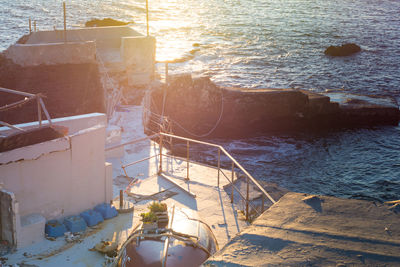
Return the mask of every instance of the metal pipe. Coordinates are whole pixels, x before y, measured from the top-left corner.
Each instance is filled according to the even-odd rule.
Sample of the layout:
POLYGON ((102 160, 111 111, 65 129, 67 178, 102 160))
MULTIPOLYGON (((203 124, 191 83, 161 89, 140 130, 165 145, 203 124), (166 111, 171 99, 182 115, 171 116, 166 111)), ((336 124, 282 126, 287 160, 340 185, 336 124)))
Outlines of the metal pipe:
POLYGON ((265 212, 264 211, 264 195, 261 195, 262 202, 261 207, 261 213, 265 212))
POLYGON ((14 90, 1 87, 0 88, 0 92, 12 93, 14 94, 21 95, 29 97, 34 97, 37 95, 33 94, 14 90))
POLYGON ((218 187, 219 189, 220 179, 220 150, 218 147, 218 187))
POLYGON ((165 62, 165 81, 168 86, 168 62, 165 62))
POLYGON ((117 148, 122 147, 129 144, 140 143, 138 142, 144 141, 150 139, 152 139, 160 135, 157 133, 155 134, 153 134, 153 135, 138 139, 136 139, 129 141, 125 143, 119 144, 114 146, 110 146, 106 148, 105 147, 105 151, 111 150, 117 148))
POLYGON ((250 178, 250 179, 258 188, 265 196, 267 196, 270 201, 274 204, 277 202, 264 190, 264 189, 256 180, 253 176, 252 176, 235 160, 222 146, 206 142, 196 140, 179 136, 169 134, 165 133, 160 133, 160 135, 172 137, 181 140, 188 140, 191 142, 207 145, 212 147, 216 147, 221 149, 221 150, 227 157, 231 159, 238 168, 243 171, 246 176, 250 178))
POLYGON ((160 158, 159 163, 160 161, 159 168, 159 174, 163 173, 162 172, 162 157, 163 141, 163 135, 160 135, 160 142, 159 146, 160 152, 159 150, 160 156, 160 158))
POLYGON ((149 15, 148 0, 146 0, 146 16, 147 32, 147 36, 149 36, 149 15))
POLYGON ((41 97, 39 95, 38 97, 40 101, 41 106, 49 123, 49 125, 52 125, 52 122, 49 114, 47 110, 41 97))
POLYGON ((38 98, 36 98, 37 106, 38 115, 39 127, 43 126, 42 125, 42 118, 41 114, 42 116, 41 112, 42 114, 41 110, 40 99, 38 98))
POLYGON ((63 11, 64 27, 64 42, 68 41, 67 40, 66 29, 66 5, 64 1, 63 4, 63 11))
POLYGON ((231 203, 233 203, 234 197, 234 188, 233 184, 234 180, 234 164, 232 161, 232 165, 231 178, 232 189, 231 192, 231 203))
POLYGON ((12 129, 18 130, 23 132, 27 131, 23 129, 16 126, 10 124, 6 122, 0 121, 0 125, 2 125, 8 127, 12 129))
POLYGON ((124 201, 123 196, 123 190, 120 190, 120 200, 119 203, 121 209, 123 206, 124 201))
POLYGON ((249 177, 246 177, 247 186, 246 191, 246 220, 250 219, 249 218, 249 177))
POLYGON ((144 158, 140 160, 138 160, 134 162, 121 166, 123 169, 132 165, 134 165, 141 162, 145 161, 158 156, 159 155, 155 155, 151 156, 144 158))
POLYGON ((190 166, 189 161, 189 141, 187 141, 187 155, 186 159, 187 163, 187 175, 186 179, 189 180, 189 169, 190 167, 189 164, 190 166))
POLYGON ((21 105, 26 103, 36 98, 34 97, 28 97, 30 98, 25 97, 25 99, 18 101, 14 103, 10 104, 0 107, 0 111, 3 111, 18 107, 18 106, 22 106, 21 105))

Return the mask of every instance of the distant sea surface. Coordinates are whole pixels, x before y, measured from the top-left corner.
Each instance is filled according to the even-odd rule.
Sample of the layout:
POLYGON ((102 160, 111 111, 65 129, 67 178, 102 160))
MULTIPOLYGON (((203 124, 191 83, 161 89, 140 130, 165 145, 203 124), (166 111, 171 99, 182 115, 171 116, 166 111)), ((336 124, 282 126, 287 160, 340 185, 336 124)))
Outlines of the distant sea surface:
MULTIPOLYGON (((170 73, 190 72, 208 76, 219 85, 255 88, 298 88, 319 91, 333 89, 362 94, 374 94, 391 96, 400 102, 400 1, 396 0, 314 0, 196 0, 149 0, 150 16, 150 33, 157 37, 157 60, 180 60, 185 62, 170 65, 170 73), (361 45, 362 53, 342 58, 331 58, 324 55, 324 49, 331 45, 338 45, 351 42, 361 45)), ((400 126, 314 134, 281 135, 231 141, 213 140, 225 146, 256 178, 274 182, 293 191, 382 201, 400 199, 400 126)), ((36 20, 38 30, 63 29, 62 0, 1 0, 0 5, 0 50, 5 49, 22 35, 28 33, 28 19, 36 20)), ((69 28, 82 26, 88 19, 109 17, 125 21, 133 21, 132 27, 145 34, 145 0, 127 0, 67 0, 67 24, 69 28)), ((205 152, 204 157, 213 158, 205 152)), ((162 64, 159 70, 163 73, 162 64)))

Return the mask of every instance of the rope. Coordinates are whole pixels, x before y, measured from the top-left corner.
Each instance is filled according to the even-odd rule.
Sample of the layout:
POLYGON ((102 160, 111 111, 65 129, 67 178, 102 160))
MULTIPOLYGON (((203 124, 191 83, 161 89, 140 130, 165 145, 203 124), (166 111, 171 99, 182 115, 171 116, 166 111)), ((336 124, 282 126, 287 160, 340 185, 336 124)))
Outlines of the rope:
POLYGON ((207 133, 199 135, 192 132, 188 130, 176 121, 172 119, 169 119, 184 131, 189 134, 196 137, 201 138, 208 136, 216 129, 220 122, 221 121, 224 109, 224 99, 222 91, 222 89, 220 89, 221 95, 221 105, 220 114, 218 119, 215 124, 207 133))

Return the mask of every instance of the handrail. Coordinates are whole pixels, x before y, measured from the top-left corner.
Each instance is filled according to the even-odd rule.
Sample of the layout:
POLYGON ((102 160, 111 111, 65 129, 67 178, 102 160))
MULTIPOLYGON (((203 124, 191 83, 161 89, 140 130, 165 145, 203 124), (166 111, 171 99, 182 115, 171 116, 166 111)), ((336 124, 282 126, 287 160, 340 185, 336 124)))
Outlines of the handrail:
MULTIPOLYGON (((231 201, 233 203, 233 193, 235 189, 241 198, 246 201, 246 220, 250 219, 249 218, 249 204, 258 214, 258 212, 250 202, 249 197, 249 179, 256 186, 259 191, 263 194, 262 199, 262 212, 264 208, 264 196, 266 196, 274 205, 276 202, 264 189, 256 180, 253 176, 248 173, 236 160, 233 156, 228 153, 221 145, 211 143, 197 140, 185 137, 178 136, 171 134, 161 132, 156 134, 117 145, 112 147, 106 148, 106 150, 109 150, 126 145, 136 143, 157 137, 160 137, 160 149, 158 154, 149 157, 130 163, 123 165, 122 167, 126 175, 127 175, 125 168, 133 165, 150 159, 154 157, 160 157, 159 167, 158 171, 160 175, 162 172, 162 156, 169 156, 162 153, 163 145, 163 136, 173 138, 184 141, 186 141, 187 151, 187 155, 186 159, 189 163, 189 142, 210 146, 218 149, 218 186, 219 184, 220 171, 222 173, 232 186, 231 201), (240 191, 233 183, 234 177, 233 175, 235 166, 239 168, 246 175, 247 179, 247 188, 246 197, 244 197, 240 191), (220 169, 220 154, 221 150, 232 162, 232 180, 229 179, 224 172, 220 169)), ((188 163, 187 178, 185 179, 189 179, 189 165, 188 163)))
MULTIPOLYGON (((37 108, 39 127, 43 126, 42 125, 42 108, 48 121, 49 125, 53 125, 49 114, 42 99, 43 95, 39 93, 37 94, 33 94, 25 92, 0 87, 0 92, 2 92, 24 96, 26 97, 22 100, 0 107, 0 111, 5 111, 13 108, 18 107, 28 102, 36 99, 37 103, 37 108)), ((5 126, 16 129, 15 127, 11 127, 7 125, 5 126)))
POLYGON ((166 136, 174 138, 191 142, 197 143, 214 147, 221 149, 221 150, 226 156, 230 158, 235 165, 244 172, 246 176, 248 176, 263 194, 269 198, 271 202, 275 204, 276 202, 262 187, 255 179, 253 176, 252 176, 237 162, 222 146, 206 142, 196 140, 184 137, 182 137, 170 134, 164 133, 161 132, 160 135, 166 136))

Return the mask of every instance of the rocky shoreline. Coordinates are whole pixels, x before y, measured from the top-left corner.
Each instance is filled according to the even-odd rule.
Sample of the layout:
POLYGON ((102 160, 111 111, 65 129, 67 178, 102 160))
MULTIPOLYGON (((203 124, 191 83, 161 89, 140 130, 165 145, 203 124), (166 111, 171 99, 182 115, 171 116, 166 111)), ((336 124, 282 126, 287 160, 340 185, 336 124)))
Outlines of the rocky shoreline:
POLYGON ((353 128, 383 125, 398 125, 400 118, 400 111, 397 104, 386 98, 367 96, 344 95, 342 101, 332 101, 330 96, 305 90, 283 89, 251 89, 219 87, 204 77, 192 79, 191 75, 181 75, 170 79, 169 85, 155 88, 148 93, 148 97, 152 101, 145 101, 145 107, 147 111, 144 117, 144 122, 147 133, 158 132, 161 124, 164 131, 169 129, 175 134, 195 138, 211 137, 226 138, 233 138, 269 134, 276 132, 305 131, 314 131, 347 128, 353 128), (164 122, 159 124, 161 114, 165 117, 164 122), (164 102, 164 89, 166 93, 164 102))

